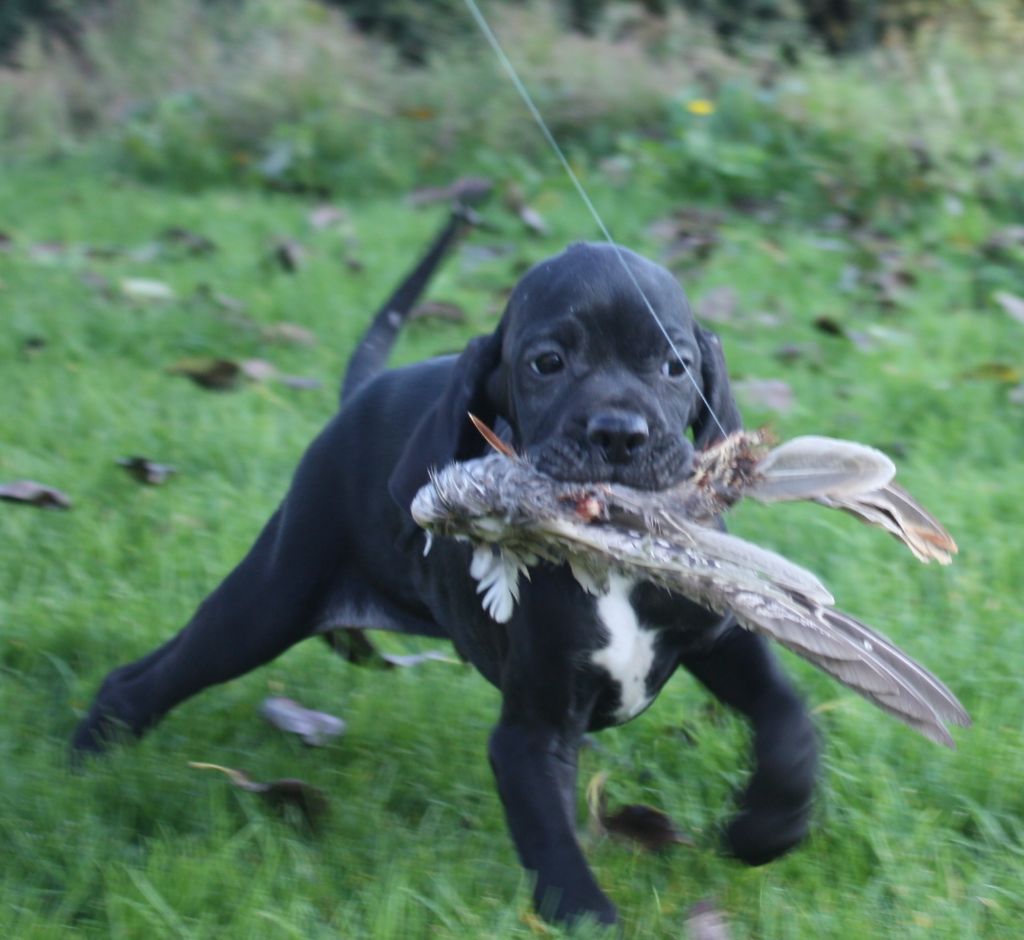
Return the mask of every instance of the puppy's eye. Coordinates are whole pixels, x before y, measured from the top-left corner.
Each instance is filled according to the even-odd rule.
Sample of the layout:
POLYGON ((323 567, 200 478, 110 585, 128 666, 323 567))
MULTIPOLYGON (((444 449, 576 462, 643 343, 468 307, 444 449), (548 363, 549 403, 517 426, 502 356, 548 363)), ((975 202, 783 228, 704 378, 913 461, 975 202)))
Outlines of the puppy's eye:
POLYGON ((667 377, 672 378, 677 378, 684 375, 689 371, 687 366, 680 358, 672 357, 664 362, 661 367, 661 373, 667 377))
POLYGON ((564 367, 564 363, 562 358, 558 353, 552 352, 547 352, 533 359, 530 365, 534 372, 541 375, 549 375, 561 371, 564 367))

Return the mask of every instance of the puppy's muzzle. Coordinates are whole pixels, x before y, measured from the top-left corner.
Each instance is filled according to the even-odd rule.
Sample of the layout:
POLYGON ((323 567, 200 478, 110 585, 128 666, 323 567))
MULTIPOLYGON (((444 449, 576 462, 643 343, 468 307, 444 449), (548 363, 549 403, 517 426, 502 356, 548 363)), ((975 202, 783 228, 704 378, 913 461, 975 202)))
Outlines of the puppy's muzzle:
POLYGON ((607 463, 614 465, 624 465, 630 463, 643 449, 649 440, 650 432, 648 422, 642 415, 629 411, 614 409, 596 413, 588 421, 586 429, 587 438, 590 444, 599 451, 607 463))

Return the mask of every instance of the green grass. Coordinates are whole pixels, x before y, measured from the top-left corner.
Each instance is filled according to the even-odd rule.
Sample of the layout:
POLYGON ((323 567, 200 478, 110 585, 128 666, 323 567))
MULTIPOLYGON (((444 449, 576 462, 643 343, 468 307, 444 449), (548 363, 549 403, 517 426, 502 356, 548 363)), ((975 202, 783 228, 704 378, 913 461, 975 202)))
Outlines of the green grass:
MULTIPOLYGON (((0 255, 0 480, 32 477, 68 491, 76 505, 65 514, 0 503, 0 935, 7 937, 529 937, 528 884, 513 855, 484 753, 498 694, 467 668, 437 663, 386 674, 351 667, 310 642, 249 676, 187 702, 144 740, 73 776, 66 767, 66 740, 106 671, 170 636, 244 551, 280 498, 301 450, 333 410, 340 367, 368 316, 440 222, 441 210, 411 212, 396 199, 349 204, 362 274, 342 268, 343 234, 311 232, 300 200, 225 190, 187 196, 59 166, 7 172, 0 179, 0 221, 15 245, 0 255), (244 768, 257 778, 299 777, 328 791, 332 814, 320 834, 275 815, 217 775, 190 770, 190 759, 244 768), (212 394, 164 371, 176 359, 198 355, 267 358, 286 372, 322 379, 322 389, 300 392, 272 383, 212 394), (255 710, 271 689, 346 718, 350 733, 326 749, 308 750, 264 726, 255 710), (272 344, 195 293, 201 284, 240 299, 254 323, 301 322, 320 339, 314 347, 272 344), (219 249, 207 257, 134 261, 127 254, 173 224, 199 230, 219 249), (175 464, 181 473, 162 488, 142 488, 113 463, 131 452, 175 464), (280 234, 300 237, 311 252, 308 266, 291 275, 262 263, 268 243, 280 234), (125 276, 158 277, 176 290, 172 303, 132 303, 116 291, 125 276), (46 261, 32 259, 31 245, 56 240, 73 249, 46 261), (81 280, 87 270, 110 279, 111 296, 81 280), (106 258, 89 257, 86 247, 122 250, 106 258)), ((612 803, 642 801, 664 808, 698 843, 659 858, 615 842, 586 841, 601 883, 622 909, 626 937, 678 937, 689 905, 713 895, 739 938, 1012 938, 1024 920, 1024 743, 1022 739, 1020 532, 1024 413, 1003 382, 963 374, 989 362, 1020 368, 1024 329, 993 304, 991 291, 1020 282, 1020 255, 993 260, 980 250, 998 222, 972 203, 895 231, 895 244, 918 279, 896 311, 882 311, 869 289, 839 290, 844 265, 866 262, 851 237, 727 212, 715 254, 683 277, 696 301, 713 286, 733 285, 741 298, 733 322, 718 325, 735 378, 782 378, 792 386, 797 406, 781 416, 744 401, 749 424, 771 422, 781 436, 812 432, 847 436, 897 451, 901 480, 948 524, 962 550, 953 568, 925 568, 885 536, 813 508, 740 509, 732 528, 813 567, 832 588, 842 606, 883 630, 949 682, 976 719, 952 753, 931 745, 803 665, 786 658, 825 735, 825 765, 812 839, 790 857, 760 870, 745 870, 715 853, 715 832, 747 767, 744 729, 731 718, 705 714, 706 695, 681 675, 642 718, 601 737, 583 756, 581 778, 606 769, 612 803), (870 350, 814 329, 821 314, 875 338, 870 350), (786 365, 774 353, 793 342, 810 352, 786 365)), ((533 199, 555 229, 547 239, 527 239, 497 206, 488 211, 504 231, 477 236, 438 278, 431 295, 464 305, 468 325, 415 324, 401 343, 401 362, 452 349, 492 324, 520 267, 593 230, 562 181, 538 179, 533 199), (472 245, 512 246, 506 257, 473 265, 472 245)), ((657 256, 647 225, 673 203, 667 192, 612 188, 590 177, 596 199, 621 241, 657 256)))

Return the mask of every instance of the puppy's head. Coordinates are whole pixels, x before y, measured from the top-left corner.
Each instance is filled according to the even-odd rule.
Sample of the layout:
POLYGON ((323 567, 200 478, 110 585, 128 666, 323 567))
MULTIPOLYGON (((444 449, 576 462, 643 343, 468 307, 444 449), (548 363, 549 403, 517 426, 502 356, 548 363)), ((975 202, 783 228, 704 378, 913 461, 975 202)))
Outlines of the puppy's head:
POLYGON ((696 325, 683 290, 669 271, 627 250, 587 243, 576 245, 531 269, 516 286, 496 332, 473 341, 455 364, 447 390, 424 418, 390 481, 391 494, 406 507, 432 467, 484 454, 487 447, 466 418, 470 410, 491 426, 504 420, 511 432, 513 446, 532 457, 540 469, 561 480, 621 482, 642 489, 660 489, 684 478, 690 473, 693 451, 742 426, 730 389, 718 338, 696 325))
POLYGON ((629 251, 604 244, 578 244, 531 269, 514 289, 504 317, 501 366, 489 385, 514 432, 516 447, 533 457, 539 469, 561 480, 610 480, 645 489, 659 489, 683 478, 690 472, 694 446, 703 447, 722 434, 739 428, 740 418, 730 390, 718 338, 697 326, 682 288, 667 270, 629 251))

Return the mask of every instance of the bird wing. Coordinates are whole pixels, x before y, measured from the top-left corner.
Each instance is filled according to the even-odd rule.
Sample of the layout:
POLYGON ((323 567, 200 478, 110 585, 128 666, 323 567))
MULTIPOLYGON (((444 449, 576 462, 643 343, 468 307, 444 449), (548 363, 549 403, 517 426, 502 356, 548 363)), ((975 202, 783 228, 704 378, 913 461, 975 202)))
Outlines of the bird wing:
POLYGON ((743 494, 763 502, 773 502, 809 499, 825 494, 839 496, 864 492, 883 487, 891 481, 897 471, 892 460, 879 450, 855 442, 819 436, 802 436, 787 441, 771 450, 755 465, 756 478, 743 494))
POLYGON ((564 520, 545 521, 543 537, 547 544, 558 543, 566 558, 592 564, 595 553, 615 567, 679 593, 719 613, 733 612, 741 625, 778 642, 929 739, 951 747, 954 742, 944 724, 970 725, 970 717, 953 694, 941 681, 884 636, 834 606, 833 599, 813 574, 776 554, 737 537, 696 525, 687 526, 689 537, 683 541, 626 531, 612 526, 582 525, 564 520))
POLYGON ((958 550, 956 543, 944 527, 903 488, 891 482, 884 486, 867 492, 845 495, 828 494, 815 497, 814 501, 825 506, 846 511, 862 521, 885 530, 904 543, 920 561, 927 563, 934 560, 943 565, 949 564, 958 550))

